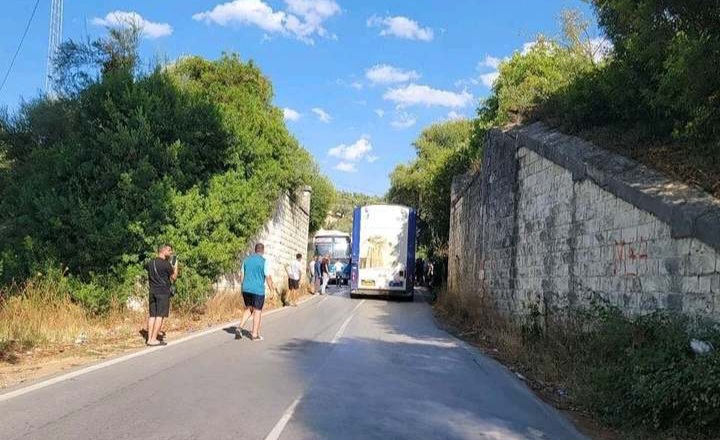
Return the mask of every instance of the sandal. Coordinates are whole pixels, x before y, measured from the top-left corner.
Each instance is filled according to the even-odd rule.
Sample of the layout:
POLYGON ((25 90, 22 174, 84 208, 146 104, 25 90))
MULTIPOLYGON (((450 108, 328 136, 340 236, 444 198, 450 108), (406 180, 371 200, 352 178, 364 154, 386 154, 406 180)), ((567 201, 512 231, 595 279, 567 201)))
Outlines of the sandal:
POLYGON ((265 339, 261 336, 260 335, 256 336, 251 336, 251 340, 254 342, 258 341, 262 341, 265 339))
POLYGON ((166 346, 167 344, 167 343, 163 341, 159 341, 156 343, 146 343, 147 346, 151 347, 166 346))

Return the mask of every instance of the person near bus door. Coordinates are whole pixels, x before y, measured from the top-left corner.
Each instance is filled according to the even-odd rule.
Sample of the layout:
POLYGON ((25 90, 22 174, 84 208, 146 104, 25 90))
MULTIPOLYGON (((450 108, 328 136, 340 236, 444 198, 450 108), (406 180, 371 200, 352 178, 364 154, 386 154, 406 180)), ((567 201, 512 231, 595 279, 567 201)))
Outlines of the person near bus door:
POLYGON ((337 260, 334 264, 334 268, 336 281, 336 285, 339 286, 341 285, 341 278, 343 270, 343 263, 339 260, 337 260))
POLYGON ((324 295, 326 292, 327 286, 329 282, 330 278, 329 266, 330 262, 329 256, 322 259, 322 262, 320 266, 321 272, 322 283, 321 288, 321 295, 324 295))
POLYGON ((322 280, 322 276, 321 267, 322 261, 319 255, 316 255, 313 263, 314 281, 315 290, 314 293, 316 294, 321 291, 322 280))

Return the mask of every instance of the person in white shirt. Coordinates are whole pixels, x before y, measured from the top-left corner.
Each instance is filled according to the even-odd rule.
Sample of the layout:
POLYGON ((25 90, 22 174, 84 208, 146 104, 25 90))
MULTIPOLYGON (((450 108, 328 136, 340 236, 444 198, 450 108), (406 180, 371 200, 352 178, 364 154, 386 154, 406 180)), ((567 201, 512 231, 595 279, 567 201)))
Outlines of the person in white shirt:
POLYGON ((297 300, 303 268, 301 261, 302 259, 302 254, 298 253, 295 260, 291 262, 288 268, 288 283, 289 289, 286 302, 289 305, 295 306, 297 300))
POLYGON ((343 270, 343 266, 344 266, 341 261, 337 260, 334 265, 334 269, 336 280, 336 285, 339 286, 341 285, 341 277, 343 270))

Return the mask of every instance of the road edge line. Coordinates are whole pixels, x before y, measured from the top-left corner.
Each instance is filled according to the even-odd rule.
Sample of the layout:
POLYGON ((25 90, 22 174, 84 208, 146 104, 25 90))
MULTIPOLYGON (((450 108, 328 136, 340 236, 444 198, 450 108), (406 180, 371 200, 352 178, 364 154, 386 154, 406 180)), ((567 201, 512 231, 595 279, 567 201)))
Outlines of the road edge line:
MULTIPOLYGON (((201 337, 214 333, 234 324, 239 320, 235 320, 201 331, 192 333, 179 339, 170 342, 164 346, 140 349, 137 351, 111 359, 73 371, 48 379, 43 380, 19 389, 5 393, 0 394, 0 403, 22 395, 45 388, 52 385, 65 381, 139 357, 159 351, 201 337)), ((297 308, 288 306, 268 311, 263 315, 266 316, 285 310, 291 310, 297 308)), ((317 296, 312 296, 297 303, 298 307, 317 298, 317 296)))

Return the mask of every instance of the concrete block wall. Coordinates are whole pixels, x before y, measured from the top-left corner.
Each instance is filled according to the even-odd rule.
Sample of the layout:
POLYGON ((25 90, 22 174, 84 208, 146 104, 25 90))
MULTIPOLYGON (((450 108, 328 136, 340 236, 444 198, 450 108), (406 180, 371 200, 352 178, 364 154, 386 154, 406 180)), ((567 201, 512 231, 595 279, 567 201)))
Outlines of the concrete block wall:
POLYGON ((584 141, 549 130, 540 124, 505 132, 493 131, 488 136, 482 172, 476 175, 458 177, 454 183, 451 211, 449 291, 467 304, 478 298, 487 298, 499 311, 520 316, 535 306, 542 311, 560 311, 572 307, 584 307, 597 300, 610 303, 630 313, 645 313, 665 309, 720 318, 720 201, 696 189, 676 182, 635 162, 599 149, 584 141))
MULTIPOLYGON (((262 242, 265 246, 265 257, 269 260, 274 283, 280 293, 285 292, 288 286, 287 266, 295 259, 295 255, 299 253, 303 255, 303 267, 307 267, 307 254, 309 231, 309 217, 311 190, 308 186, 292 194, 284 193, 277 202, 272 216, 261 230, 248 245, 246 252, 239 256, 238 266, 245 257, 253 252, 255 243, 262 242)), ((216 291, 226 291, 237 292, 241 291, 239 272, 223 276, 215 284, 216 291)))

